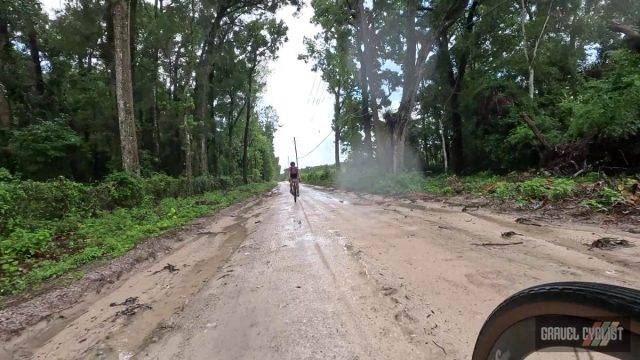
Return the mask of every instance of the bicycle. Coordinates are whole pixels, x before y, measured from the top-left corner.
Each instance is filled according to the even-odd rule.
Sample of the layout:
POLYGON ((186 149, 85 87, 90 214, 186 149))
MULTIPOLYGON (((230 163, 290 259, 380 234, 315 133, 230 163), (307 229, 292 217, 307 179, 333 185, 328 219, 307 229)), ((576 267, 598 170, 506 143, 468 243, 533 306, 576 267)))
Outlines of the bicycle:
POLYGON ((607 351, 606 355, 619 359, 640 359, 640 291, 618 286, 604 284, 581 282, 562 282, 539 285, 523 290, 509 297, 496 308, 485 322, 478 336, 473 353, 472 360, 522 359, 539 350, 555 351, 558 344, 569 344, 561 339, 557 342, 550 341, 556 336, 564 334, 567 339, 572 332, 558 327, 546 326, 553 324, 578 324, 575 329, 582 329, 581 337, 572 337, 575 341, 564 349, 578 348, 598 352, 607 351), (628 349, 612 351, 607 345, 624 346, 622 342, 616 343, 614 337, 629 340, 628 349))
POLYGON ((294 202, 297 202, 297 197, 299 197, 299 179, 295 178, 290 180, 292 181, 292 190, 291 192, 294 198, 294 202))

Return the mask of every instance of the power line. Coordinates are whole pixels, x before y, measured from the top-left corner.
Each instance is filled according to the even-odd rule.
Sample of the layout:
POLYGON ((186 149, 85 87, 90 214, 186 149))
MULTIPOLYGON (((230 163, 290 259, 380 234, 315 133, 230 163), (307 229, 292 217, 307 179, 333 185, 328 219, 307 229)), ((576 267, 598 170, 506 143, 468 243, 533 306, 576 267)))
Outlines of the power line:
POLYGON ((310 151, 304 155, 300 157, 302 159, 306 157, 316 150, 320 145, 326 141, 329 136, 333 133, 333 130, 331 130, 323 140, 319 143, 310 151))

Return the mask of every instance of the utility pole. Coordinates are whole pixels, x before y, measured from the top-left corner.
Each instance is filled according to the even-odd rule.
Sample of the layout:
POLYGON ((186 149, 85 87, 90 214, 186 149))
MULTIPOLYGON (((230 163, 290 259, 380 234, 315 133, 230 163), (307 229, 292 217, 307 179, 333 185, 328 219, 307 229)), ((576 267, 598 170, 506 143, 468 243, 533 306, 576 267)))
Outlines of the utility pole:
POLYGON ((300 166, 298 161, 297 148, 296 143, 296 139, 295 137, 293 138, 294 142, 294 147, 296 162, 296 166, 297 166, 299 170, 300 168, 300 166))

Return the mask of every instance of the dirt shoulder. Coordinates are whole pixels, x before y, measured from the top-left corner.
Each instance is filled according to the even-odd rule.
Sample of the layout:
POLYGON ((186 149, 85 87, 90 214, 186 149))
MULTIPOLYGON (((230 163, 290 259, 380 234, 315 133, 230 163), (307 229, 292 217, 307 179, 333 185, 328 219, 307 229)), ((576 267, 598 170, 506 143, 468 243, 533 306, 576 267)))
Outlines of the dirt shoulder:
MULTIPOLYGON (((197 219, 182 229, 169 231, 160 236, 147 239, 121 257, 105 262, 93 264, 84 268, 84 275, 79 279, 66 284, 56 281, 52 281, 36 294, 25 294, 7 299, 4 309, 0 310, 0 339, 10 347, 28 341, 20 346, 24 349, 32 347, 43 341, 53 332, 64 327, 79 316, 93 304, 108 298, 124 283, 137 276, 148 277, 148 282, 152 283, 171 275, 174 281, 183 281, 181 287, 195 291, 198 285, 191 276, 185 275, 195 271, 202 271, 203 264, 197 265, 198 261, 181 262, 179 257, 175 259, 170 258, 183 251, 186 246, 196 242, 202 243, 213 242, 216 246, 212 248, 218 253, 218 246, 225 248, 232 245, 220 245, 234 242, 228 239, 235 236, 236 242, 243 236, 235 234, 243 229, 235 225, 237 220, 243 220, 243 214, 273 195, 273 190, 221 210, 214 215, 197 219), (234 228, 226 228, 224 224, 229 224, 233 219, 234 228), (186 263, 195 264, 185 268, 186 263)), ((138 297, 137 303, 142 301, 139 289, 134 289, 122 299, 117 298, 114 302, 119 303, 130 297, 138 297)), ((126 310, 121 315, 132 313, 130 304, 112 307, 114 315, 117 311, 126 310)), ((134 306, 134 310, 144 310, 144 306, 134 306)), ((182 298, 178 295, 174 301, 183 302, 182 298)))
POLYGON ((420 192, 409 192, 390 195, 385 195, 346 190, 334 187, 305 184, 308 186, 322 190, 336 191, 364 196, 376 197, 380 199, 404 201, 414 204, 418 202, 434 202, 460 209, 461 212, 474 211, 484 208, 498 214, 513 214, 523 217, 554 223, 568 222, 589 225, 595 225, 607 228, 613 228, 633 234, 640 234, 640 209, 620 208, 610 212, 598 212, 590 209, 581 204, 582 198, 568 198, 553 202, 534 201, 522 203, 512 199, 508 200, 498 199, 494 197, 469 194, 449 195, 442 195, 420 192))

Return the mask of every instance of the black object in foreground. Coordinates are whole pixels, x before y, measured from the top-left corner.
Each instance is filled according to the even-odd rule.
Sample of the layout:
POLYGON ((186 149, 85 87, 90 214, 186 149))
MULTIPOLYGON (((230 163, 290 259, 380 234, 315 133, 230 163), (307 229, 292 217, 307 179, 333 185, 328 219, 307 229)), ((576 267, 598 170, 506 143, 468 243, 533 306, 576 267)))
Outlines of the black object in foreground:
POLYGON ((619 359, 640 359, 640 290, 605 284, 581 282, 563 282, 538 285, 521 291, 511 296, 496 308, 485 322, 478 336, 471 360, 503 359, 523 359, 529 354, 539 351, 573 351, 578 348, 607 354, 619 359))

